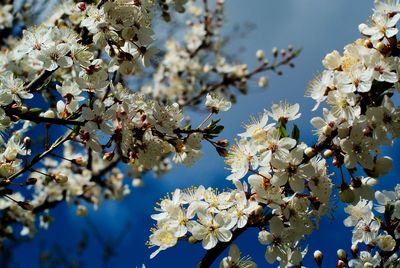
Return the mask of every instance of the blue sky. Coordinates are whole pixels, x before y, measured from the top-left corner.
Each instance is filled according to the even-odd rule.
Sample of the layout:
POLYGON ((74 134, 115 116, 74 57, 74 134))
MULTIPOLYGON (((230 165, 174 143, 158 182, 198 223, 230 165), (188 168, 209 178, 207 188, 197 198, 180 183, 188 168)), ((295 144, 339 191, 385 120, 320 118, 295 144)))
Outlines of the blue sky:
MULTIPOLYGON (((270 107, 272 103, 282 100, 300 103, 303 115, 298 123, 302 131, 302 139, 311 144, 315 140, 311 134, 309 121, 311 117, 319 115, 321 111, 311 112, 314 102, 303 97, 308 83, 322 68, 321 61, 325 54, 335 49, 341 51, 344 46, 359 37, 358 24, 367 20, 371 14, 372 1, 360 0, 337 0, 333 1, 321 0, 283 0, 279 1, 263 0, 226 0, 226 32, 229 33, 233 26, 247 21, 256 24, 255 28, 249 32, 245 39, 236 39, 229 45, 228 50, 242 61, 254 66, 256 62, 254 54, 257 49, 265 49, 267 55, 273 46, 285 47, 289 44, 303 49, 294 69, 285 69, 284 76, 280 77, 270 74, 270 85, 267 90, 261 90, 253 83, 249 95, 239 97, 238 102, 229 112, 220 115, 226 127, 222 135, 232 141, 237 133, 242 132, 241 125, 248 120, 250 114, 256 114, 270 107)), ((103 240, 108 241, 115 240, 128 223, 129 227, 122 240, 113 246, 117 254, 109 260, 108 267, 135 267, 145 263, 147 267, 194 267, 205 253, 200 244, 191 246, 184 242, 173 248, 161 253, 153 260, 149 260, 150 250, 144 245, 154 222, 150 218, 155 204, 166 192, 199 184, 222 188, 231 186, 225 179, 227 172, 223 161, 208 144, 204 144, 204 156, 193 168, 177 167, 170 173, 159 179, 147 177, 143 188, 133 189, 131 195, 121 202, 105 202, 99 211, 91 211, 89 215, 90 222, 95 226, 103 240)), ((70 257, 74 255, 76 241, 82 237, 82 231, 89 235, 89 245, 83 259, 86 267, 102 267, 102 247, 87 219, 77 218, 74 210, 62 205, 55 210, 56 220, 48 231, 41 231, 34 241, 17 248, 15 252, 24 257, 17 260, 18 267, 39 267, 38 256, 43 247, 55 252, 53 245, 59 244, 70 257)), ((335 218, 323 220, 320 230, 316 231, 309 241, 309 250, 311 254, 316 249, 322 250, 325 254, 326 267, 333 267, 336 262, 336 249, 350 244, 351 230, 344 227, 341 222, 345 218, 339 205, 335 218)), ((244 254, 249 254, 256 260, 260 267, 267 267, 264 258, 265 246, 258 244, 256 231, 252 230, 238 238, 237 242, 244 254)), ((382 179, 381 187, 392 187, 398 180, 399 168, 393 170, 392 175, 382 179)), ((313 268, 314 264, 308 256, 304 264, 313 268)), ((398 150, 398 144, 388 152, 398 150)), ((400 166, 396 158, 393 166, 400 166)), ((197 116, 192 119, 202 121, 197 116)))

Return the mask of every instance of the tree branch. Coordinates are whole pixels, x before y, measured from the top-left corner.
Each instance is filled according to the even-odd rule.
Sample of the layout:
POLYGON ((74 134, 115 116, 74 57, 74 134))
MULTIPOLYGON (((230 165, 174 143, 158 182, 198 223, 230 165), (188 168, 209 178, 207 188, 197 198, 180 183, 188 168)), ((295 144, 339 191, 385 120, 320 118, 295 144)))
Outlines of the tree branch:
POLYGON ((72 134, 73 134, 73 131, 68 132, 65 136, 61 137, 47 150, 40 154, 35 156, 29 164, 19 171, 15 173, 9 177, 7 179, 11 181, 12 180, 16 178, 25 172, 31 169, 35 164, 39 162, 44 158, 50 154, 50 153, 61 145, 65 142, 70 139, 72 134))
POLYGON ((20 119, 25 120, 31 121, 37 123, 47 123, 61 125, 73 125, 82 126, 86 123, 84 121, 80 121, 72 120, 57 118, 50 118, 32 115, 33 114, 24 113, 26 114, 17 114, 16 117, 17 115, 20 119))
POLYGON ((58 68, 52 71, 45 70, 27 85, 24 87, 24 91, 30 92, 34 92, 37 89, 41 87, 45 80, 49 78, 58 68))

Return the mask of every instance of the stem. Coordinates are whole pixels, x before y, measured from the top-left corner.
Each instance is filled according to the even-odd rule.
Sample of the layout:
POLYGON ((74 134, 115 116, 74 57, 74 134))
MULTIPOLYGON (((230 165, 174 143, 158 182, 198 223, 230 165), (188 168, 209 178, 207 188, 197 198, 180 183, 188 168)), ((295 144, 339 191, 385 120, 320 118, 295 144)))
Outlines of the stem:
POLYGON ((27 85, 24 87, 24 91, 30 92, 34 92, 37 89, 41 87, 45 80, 51 76, 58 68, 56 70, 50 71, 45 70, 38 76, 27 85))
POLYGON ((199 129, 212 117, 213 113, 212 112, 209 114, 208 115, 200 124, 197 128, 198 129, 199 129))
POLYGON ((68 133, 65 136, 60 138, 48 149, 42 153, 34 157, 31 162, 22 169, 9 177, 8 178, 10 181, 16 178, 27 171, 31 169, 35 164, 39 162, 44 158, 50 154, 50 153, 61 145, 65 142, 70 139, 73 133, 72 131, 68 133))
POLYGON ((231 244, 234 240, 247 230, 250 226, 251 225, 247 225, 244 227, 235 229, 232 233, 232 239, 228 242, 220 242, 213 248, 207 251, 206 253, 199 264, 198 264, 197 268, 206 268, 211 267, 211 266, 215 261, 231 244))
POLYGON ((31 121, 37 123, 47 123, 61 125, 73 125, 82 126, 86 123, 83 121, 78 121, 65 119, 55 118, 50 118, 38 116, 36 116, 29 114, 17 114, 17 115, 20 119, 25 120, 31 121))

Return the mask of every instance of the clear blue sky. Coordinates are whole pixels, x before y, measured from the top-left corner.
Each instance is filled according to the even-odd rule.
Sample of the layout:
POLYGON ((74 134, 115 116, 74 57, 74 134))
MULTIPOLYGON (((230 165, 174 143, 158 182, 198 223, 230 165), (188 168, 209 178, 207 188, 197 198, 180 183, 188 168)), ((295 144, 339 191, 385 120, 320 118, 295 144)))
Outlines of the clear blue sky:
MULTIPOLYGON (((358 24, 367 20, 371 14, 372 0, 337 0, 333 1, 321 0, 283 0, 279 1, 265 0, 226 0, 227 32, 235 25, 248 21, 255 24, 256 28, 251 31, 245 39, 237 39, 229 46, 229 52, 234 53, 241 60, 254 66, 255 62, 254 52, 258 49, 266 49, 267 55, 273 46, 286 47, 289 43, 304 50, 296 61, 296 69, 286 70, 283 77, 270 76, 270 85, 266 91, 259 90, 254 82, 249 95, 240 97, 238 102, 227 114, 221 114, 222 122, 226 122, 226 129, 223 136, 233 141, 235 134, 241 132, 241 125, 248 120, 250 114, 256 114, 270 107, 271 103, 284 99, 290 102, 300 102, 303 115, 299 124, 302 130, 302 138, 311 144, 315 138, 310 133, 309 118, 320 114, 310 112, 314 104, 311 99, 305 99, 303 96, 309 80, 322 69, 321 61, 325 54, 335 49, 340 51, 347 44, 359 37, 358 24)), ((153 260, 149 260, 149 256, 153 249, 148 249, 144 245, 154 222, 150 218, 155 202, 167 192, 171 192, 177 187, 182 188, 199 184, 222 188, 231 186, 224 178, 227 174, 223 161, 208 145, 204 144, 205 149, 203 158, 191 169, 179 167, 160 179, 146 178, 145 187, 138 189, 133 189, 131 195, 122 202, 106 202, 98 212, 90 212, 89 217, 105 241, 115 240, 126 224, 130 223, 129 231, 124 232, 124 239, 115 246, 116 256, 110 259, 109 267, 135 267, 145 263, 147 267, 195 267, 205 252, 199 245, 190 246, 184 242, 173 248, 162 252, 153 260)), ((84 257, 86 267, 102 267, 102 249, 86 219, 74 217, 74 210, 64 205, 56 209, 56 220, 48 231, 42 231, 33 242, 15 249, 19 256, 24 256, 16 261, 20 267, 37 267, 39 250, 45 248, 55 250, 50 247, 55 244, 62 246, 69 257, 74 251, 76 242, 85 230, 89 235, 89 247, 84 257)), ((310 241, 309 246, 310 256, 315 249, 321 249, 325 254, 326 267, 334 267, 336 260, 336 249, 350 244, 351 230, 344 227, 341 223, 344 217, 341 207, 337 207, 336 219, 327 219, 322 222, 321 230, 315 232, 310 241)), ((256 231, 250 231, 240 237, 237 242, 244 254, 250 254, 261 267, 268 267, 264 259, 265 246, 258 244, 256 231)), ((390 177, 384 178, 380 187, 393 186, 398 179, 400 169, 396 168, 390 177)), ((308 267, 315 267, 309 256, 304 264, 308 267)), ((396 158, 393 166, 400 166, 396 158)), ((391 150, 398 152, 398 145, 391 150)))

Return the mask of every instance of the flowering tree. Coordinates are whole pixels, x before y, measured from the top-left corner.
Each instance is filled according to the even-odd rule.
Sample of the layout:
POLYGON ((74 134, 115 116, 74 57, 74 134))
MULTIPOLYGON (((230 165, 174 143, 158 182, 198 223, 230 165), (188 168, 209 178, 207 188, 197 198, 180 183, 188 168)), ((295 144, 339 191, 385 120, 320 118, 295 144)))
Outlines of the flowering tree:
MULTIPOLYGON (((314 110, 322 110, 322 116, 311 119, 317 136, 315 144, 307 145, 301 141, 300 130, 293 122, 300 117, 300 105, 283 102, 275 104, 259 117, 251 119, 233 146, 220 136, 224 126, 216 117, 219 112, 227 112, 240 94, 245 94, 251 78, 256 78, 260 87, 266 87, 269 81, 262 73, 269 71, 281 76, 284 66, 294 67, 292 62, 301 52, 290 47, 280 50, 273 48, 270 61, 262 50, 255 52, 259 65, 252 68, 229 57, 224 50, 226 40, 220 32, 224 19, 224 2, 173 0, 102 0, 98 1, 61 1, 46 19, 39 21, 35 8, 19 1, 9 1, 0 7, 1 50, 0 55, 0 119, 1 141, 0 168, 0 232, 2 240, 14 240, 24 236, 35 236, 38 227, 46 229, 51 222, 51 209, 64 201, 76 206, 77 215, 86 216, 88 204, 98 209, 106 199, 120 199, 129 194, 130 189, 124 178, 129 177, 133 186, 141 186, 143 174, 150 173, 159 176, 171 169, 174 163, 190 166, 201 157, 202 143, 209 143, 224 160, 232 173, 225 179, 232 182, 232 189, 220 191, 202 186, 177 190, 161 200, 152 218, 157 222, 149 238, 148 246, 157 248, 150 258, 184 240, 190 243, 201 243, 206 252, 198 267, 209 267, 229 247, 229 256, 223 258, 219 267, 257 267, 249 257, 241 258, 239 248, 231 242, 251 227, 259 229, 258 241, 266 247, 265 259, 269 263, 279 262, 280 267, 303 267, 302 260, 307 252, 306 239, 318 226, 319 220, 329 212, 332 197, 337 191, 349 216, 343 224, 352 228, 351 256, 339 248, 337 267, 398 267, 400 240, 400 185, 392 191, 374 191, 374 184, 392 168, 392 158, 382 155, 382 146, 392 145, 400 132, 400 112, 395 100, 399 87, 400 53, 396 25, 400 18, 400 4, 396 1, 377 1, 370 23, 358 25, 362 37, 346 46, 343 53, 334 50, 322 61, 326 69, 312 81, 306 95, 316 102, 314 110), (164 47, 155 43, 156 18, 161 16, 167 25, 183 17, 187 20, 184 38, 169 38, 164 47), (202 122, 194 122, 186 116, 189 110, 209 112, 202 122), (332 180, 333 171, 341 175, 341 181, 332 180)), ((323 254, 315 250, 314 257, 317 266, 322 268, 323 254)))

